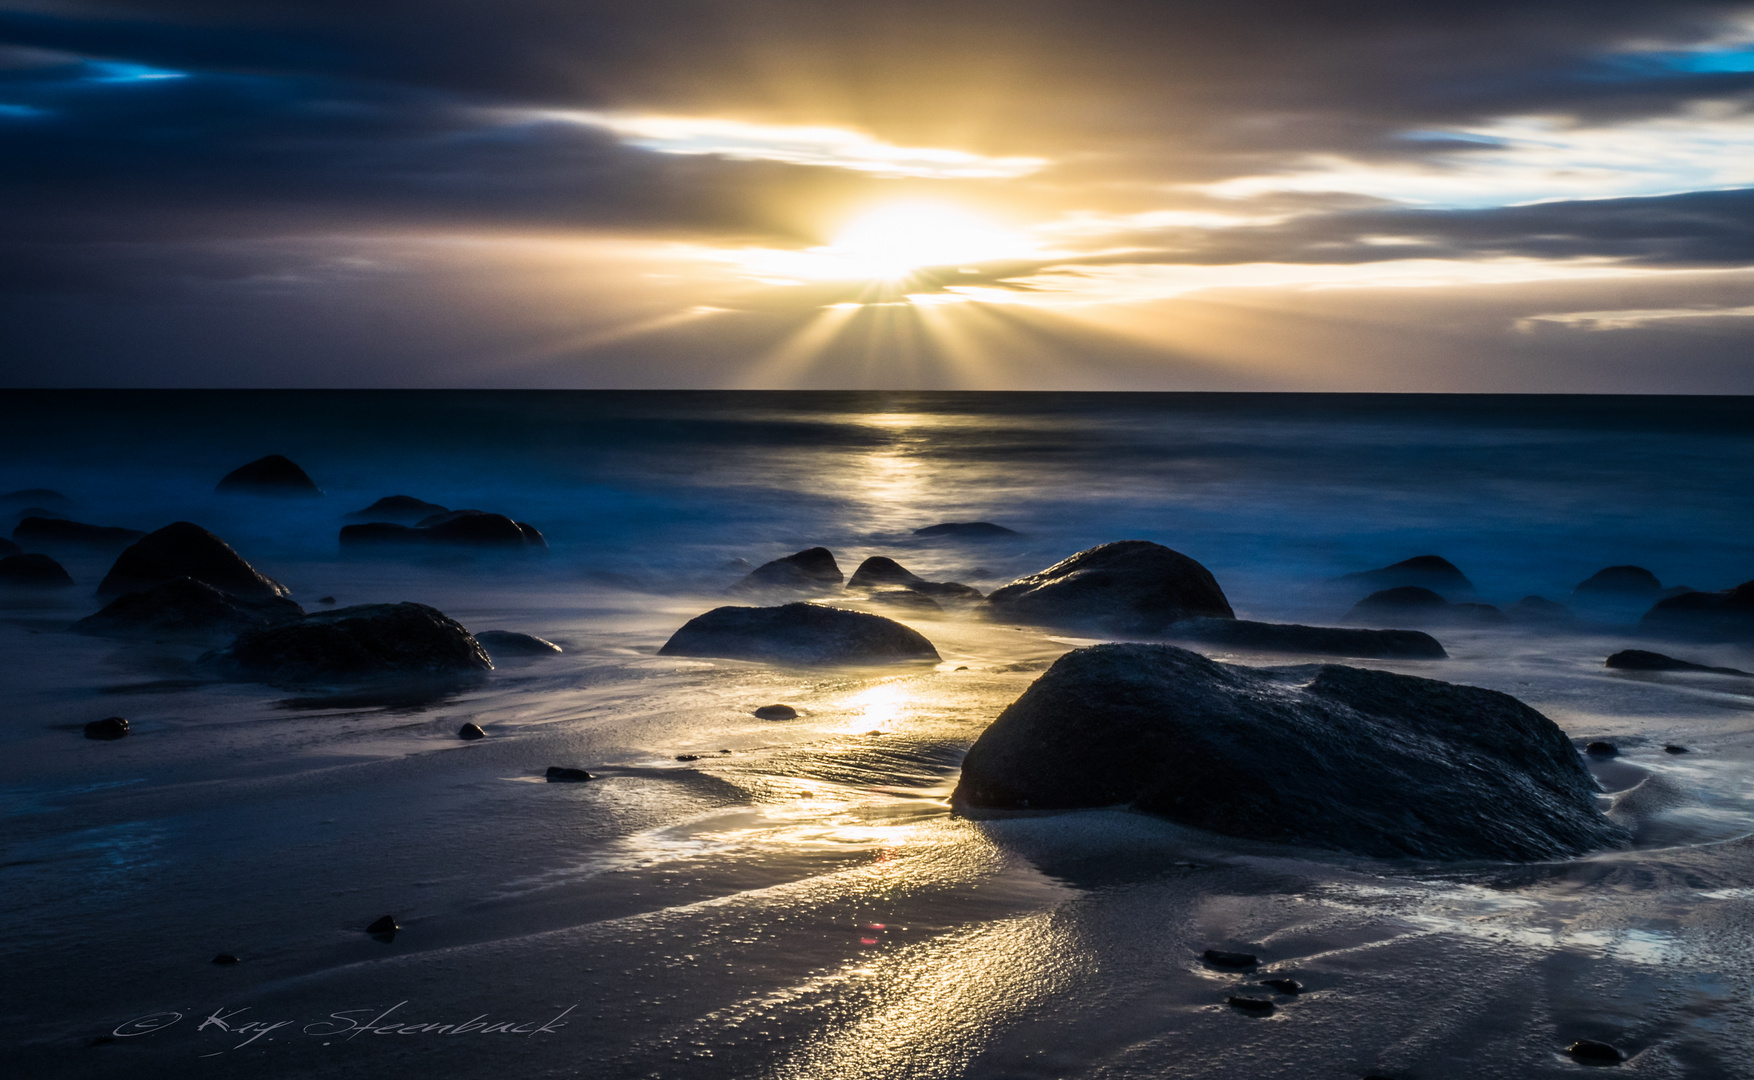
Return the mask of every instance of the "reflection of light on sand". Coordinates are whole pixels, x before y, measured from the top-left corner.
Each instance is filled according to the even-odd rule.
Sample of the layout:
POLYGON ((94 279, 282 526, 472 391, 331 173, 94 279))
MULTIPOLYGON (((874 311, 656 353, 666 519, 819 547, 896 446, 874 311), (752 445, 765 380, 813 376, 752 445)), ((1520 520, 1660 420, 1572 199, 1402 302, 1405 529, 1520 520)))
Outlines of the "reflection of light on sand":
POLYGON ((859 716, 849 722, 849 730, 864 731, 886 729, 900 720, 907 714, 910 701, 909 688, 904 684, 892 682, 872 686, 848 698, 844 704, 861 709, 859 716))

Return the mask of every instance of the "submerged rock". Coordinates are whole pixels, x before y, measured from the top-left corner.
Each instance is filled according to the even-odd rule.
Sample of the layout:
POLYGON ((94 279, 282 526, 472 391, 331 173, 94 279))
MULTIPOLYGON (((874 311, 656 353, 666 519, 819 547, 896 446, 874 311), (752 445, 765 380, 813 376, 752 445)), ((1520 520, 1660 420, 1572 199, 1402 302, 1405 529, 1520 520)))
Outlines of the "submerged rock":
POLYGON ((801 590, 815 590, 839 584, 843 581, 843 575, 830 551, 822 547, 813 547, 761 565, 732 587, 733 591, 756 591, 772 589, 801 590))
POLYGON ((233 493, 307 496, 319 496, 323 493, 301 467, 286 457, 276 454, 255 460, 230 472, 219 481, 215 490, 221 493, 233 493))
POLYGON ((65 519, 33 516, 22 519, 12 532, 13 540, 26 547, 110 549, 121 549, 148 535, 139 530, 110 526, 98 526, 65 519))
POLYGON ((1601 595, 1653 595, 1662 591, 1660 580, 1650 571, 1639 566, 1623 565, 1608 567, 1596 573, 1576 586, 1573 591, 1574 595, 1585 596, 1592 594, 1601 595))
POLYGON ((1040 572, 1019 579, 991 593, 986 600, 986 612, 991 619, 1127 634, 1159 634, 1173 622, 1196 617, 1234 618, 1234 613, 1212 574, 1196 560, 1150 541, 1131 540, 1105 544, 1079 553, 1040 572))
POLYGON ((1607 667, 1622 670, 1651 671, 1688 671, 1748 677, 1754 677, 1752 673, 1733 668, 1709 666, 1670 657, 1659 653, 1635 649, 1627 649, 1612 654, 1604 661, 1607 667))
POLYGON ((1730 590, 1718 592, 1687 592, 1664 599, 1655 604, 1640 620, 1641 628, 1664 635, 1702 640, 1754 640, 1754 581, 1748 581, 1730 590))
POLYGON ((1423 631, 1319 627, 1212 618, 1198 618, 1173 623, 1162 635, 1167 638, 1229 648, 1361 658, 1396 659, 1446 659, 1448 654, 1437 640, 1423 631))
POLYGON ((1576 1060, 1592 1064, 1619 1064, 1625 1060, 1625 1055, 1619 1050, 1611 1045, 1593 1040, 1577 1040, 1567 1048, 1567 1053, 1576 1060))
POLYGON ((1436 591, 1466 593, 1473 592, 1474 585, 1456 566, 1441 556, 1429 554, 1417 556, 1377 569, 1346 574, 1332 580, 1337 584, 1361 586, 1376 591, 1404 586, 1415 586, 1436 591))
POLYGON ((1268 999, 1236 995, 1228 997, 1227 1002, 1230 1006, 1244 1012, 1261 1015, 1270 1015, 1276 1011, 1276 1004, 1268 999))
POLYGON ((108 741, 126 737, 130 732, 129 722, 124 718, 115 716, 84 724, 83 733, 85 738, 102 741, 108 741))
POLYGON ((490 630, 474 634, 477 641, 493 656, 550 656, 562 653, 561 647, 545 639, 533 635, 501 630, 490 630))
POLYGON ((190 577, 180 577, 145 591, 122 594, 98 612, 73 623, 74 632, 92 636, 117 637, 191 637, 232 636, 246 631, 303 618, 303 607, 283 597, 257 597, 245 600, 190 577))
POLYGON ((983 595, 976 589, 958 582, 931 582, 919 577, 892 559, 875 555, 866 559, 847 582, 847 589, 868 589, 873 590, 896 588, 907 590, 931 599, 973 602, 981 600, 983 595))
POLYGON ((1420 586, 1399 586, 1371 594, 1353 606, 1341 620, 1350 623, 1401 623, 1407 625, 1490 625, 1506 622, 1505 614, 1491 605, 1475 603, 1452 603, 1439 594, 1420 586))
POLYGON ((221 953, 214 956, 210 961, 211 964, 219 966, 227 966, 239 963, 240 961, 238 957, 232 954, 221 953))
POLYGON ((924 537, 939 537, 961 539, 991 539, 1020 536, 1021 534, 1011 529, 990 522, 979 521, 971 522, 942 523, 913 530, 913 535, 924 537))
POLYGON ((343 526, 338 536, 342 547, 391 544, 412 545, 437 545, 518 551, 547 548, 546 541, 540 531, 525 523, 516 522, 505 515, 475 510, 449 511, 424 518, 416 527, 382 521, 343 526))
POLYGON ((1203 961, 1214 966, 1232 968, 1246 968, 1258 966, 1258 957, 1252 954, 1210 949, 1206 949, 1201 956, 1203 961))
POLYGON ((369 506, 345 515, 348 519, 369 522, 390 522, 413 523, 434 515, 448 513, 449 508, 406 495, 393 495, 381 498, 369 506))
POLYGON ((695 617, 676 632, 659 651, 660 655, 716 657, 804 664, 868 664, 940 659, 936 650, 926 638, 905 625, 877 615, 805 603, 794 603, 775 607, 721 607, 695 617))
POLYGON ((267 682, 300 681, 392 675, 452 675, 491 670, 491 660, 468 631, 438 610, 422 604, 407 602, 356 606, 312 614, 297 622, 245 632, 226 648, 206 654, 197 663, 200 668, 228 677, 267 682))
POLYGON ((0 587, 19 589, 64 588, 75 584, 74 580, 58 562, 45 554, 9 554, 0 559, 0 587))
POLYGON ((548 782, 583 782, 592 780, 593 776, 583 769, 566 767, 551 766, 546 769, 545 778, 548 782))
POLYGON ((1592 757, 1608 758, 1618 756, 1618 749, 1614 744, 1604 741, 1591 741, 1586 744, 1583 752, 1592 757))
POLYGON ((1060 659, 983 733, 968 753, 954 798, 959 807, 1056 809, 1124 805, 1195 827, 1244 838, 1328 848, 1390 858, 1536 860, 1570 856, 1628 838, 1595 808, 1596 785, 1563 731, 1539 713, 1506 694, 1409 676, 1332 665, 1276 671, 1218 664, 1183 649, 1156 644, 1110 644, 1075 650, 1060 659))
POLYGON ((180 577, 191 577, 244 600, 271 599, 290 595, 285 586, 261 574, 219 537, 192 522, 178 521, 147 535, 123 551, 99 586, 97 594, 110 596, 146 590, 180 577))

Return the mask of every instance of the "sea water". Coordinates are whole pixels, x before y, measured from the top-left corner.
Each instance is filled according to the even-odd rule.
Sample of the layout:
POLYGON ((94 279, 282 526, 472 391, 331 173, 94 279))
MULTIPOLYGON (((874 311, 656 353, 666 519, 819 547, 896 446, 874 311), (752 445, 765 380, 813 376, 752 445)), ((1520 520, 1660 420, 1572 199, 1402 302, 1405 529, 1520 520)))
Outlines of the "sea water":
MULTIPOLYGON (((504 661, 482 681, 416 693, 212 683, 191 673, 200 646, 72 635, 114 554, 55 551, 79 584, 54 595, 0 595, 0 795, 5 1039, 30 1076, 1155 1077, 1542 1077, 1576 1072, 1563 1047, 1580 1037, 1613 1042, 1645 1077, 1754 1077, 1754 678, 1614 673, 1601 660, 1629 645, 1754 670, 1751 644, 1652 645, 1635 625, 1643 605, 1587 605, 1570 590, 1605 565, 1641 564, 1667 584, 1718 590, 1754 577, 1754 402, 1749 399, 1236 395, 14 391, 0 397, 0 491, 52 487, 73 501, 53 509, 89 523, 147 529, 186 519, 212 529, 306 606, 419 600, 472 628, 534 632, 566 650, 555 657, 504 661), (939 665, 823 670, 656 655, 666 638, 762 561, 826 545, 847 573, 872 554, 987 591, 1096 543, 1153 539, 1208 565, 1242 617, 1334 625, 1358 597, 1330 579, 1424 553, 1443 554, 1470 577, 1474 600, 1506 606, 1529 594, 1578 605, 1579 622, 1439 630, 1450 660, 1354 663, 1505 690, 1544 712, 1578 740, 1611 738, 1622 755, 1594 768, 1640 838, 1634 848, 1544 865, 1398 863, 1244 843, 1117 810, 968 821, 947 804, 966 747, 1061 652, 1097 639, 946 613, 899 616, 937 644, 939 665), (507 514, 542 529, 550 551, 534 558, 340 551, 343 516, 391 493, 507 514), (220 496, 213 485, 229 469, 271 452, 292 457, 324 488, 320 499, 220 496), (1306 984, 1267 1018, 1224 1005, 1274 974, 1306 984), (917 527, 982 519, 1020 534, 988 542, 920 539, 917 527), (1220 972, 1199 961, 1206 947, 1257 953, 1262 973, 1220 972), (126 715, 134 734, 114 744, 81 739, 84 722, 126 715), (589 784, 543 783, 548 765, 588 768, 589 784), (404 928, 389 942, 362 932, 385 913, 404 928), (802 714, 776 723, 751 712, 778 701, 802 714), (464 721, 484 726, 487 740, 458 741, 464 721)), ((1217 659, 1263 665, 1311 658, 1216 652, 1217 659)), ((857 596, 826 588, 810 599, 860 606, 857 596)))

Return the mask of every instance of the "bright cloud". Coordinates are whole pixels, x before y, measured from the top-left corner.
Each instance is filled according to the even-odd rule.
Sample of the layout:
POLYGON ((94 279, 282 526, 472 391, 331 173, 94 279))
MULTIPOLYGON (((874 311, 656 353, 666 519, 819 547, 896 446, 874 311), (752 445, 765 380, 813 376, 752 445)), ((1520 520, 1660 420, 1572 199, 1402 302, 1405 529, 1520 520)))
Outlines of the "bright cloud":
POLYGON ((546 110, 520 113, 524 120, 564 121, 605 129, 630 145, 666 154, 717 156, 735 160, 784 162, 789 164, 846 169, 882 177, 942 179, 1011 179, 1032 174, 1050 163, 1048 159, 1033 157, 990 157, 954 149, 897 146, 856 131, 830 127, 761 124, 711 118, 630 115, 570 110, 546 110))
POLYGON ((1589 311, 1539 314, 1518 320, 1515 327, 1524 332, 1532 332, 1544 324, 1555 325, 1570 329, 1589 331, 1605 331, 1643 328, 1653 323, 1681 320, 1688 320, 1754 317, 1754 306, 1736 307, 1699 307, 1589 311))

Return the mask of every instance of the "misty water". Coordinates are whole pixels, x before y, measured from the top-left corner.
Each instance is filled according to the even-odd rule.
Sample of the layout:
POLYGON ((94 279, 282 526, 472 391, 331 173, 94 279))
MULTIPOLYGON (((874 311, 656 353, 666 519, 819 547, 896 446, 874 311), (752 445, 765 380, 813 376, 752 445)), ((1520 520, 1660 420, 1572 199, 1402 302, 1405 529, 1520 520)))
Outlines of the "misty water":
MULTIPOLYGON (((553 658, 503 661, 479 682, 430 688, 284 687, 206 681, 190 673, 201 646, 73 635, 114 553, 55 551, 79 584, 57 593, 0 593, 3 1005, 6 1039, 28 1076, 859 1077, 1547 1077, 1577 1072, 1563 1048, 1577 1038, 1613 1042, 1640 1077, 1754 1077, 1754 678, 1609 671, 1603 657, 1628 646, 1754 671, 1754 644, 1657 644, 1638 633, 1642 603, 1589 605, 1570 590, 1603 566, 1637 563, 1670 585, 1720 590, 1754 577, 1754 403, 1744 399, 972 394, 10 392, 0 399, 0 490, 54 488, 77 520, 147 530, 185 519, 212 529, 305 606, 419 600, 470 627, 538 633, 566 650, 553 658), (1061 652, 1094 641, 962 613, 898 616, 936 644, 942 663, 831 670, 656 655, 676 627, 715 605, 751 565, 820 544, 849 572, 871 554, 987 591, 1096 543, 1153 539, 1208 565, 1242 617, 1334 625, 1358 597, 1328 579, 1424 553, 1445 555, 1500 607, 1532 594, 1576 605, 1578 622, 1437 630, 1450 660, 1352 663, 1508 691, 1579 740, 1613 740, 1621 756, 1593 764, 1608 799, 1643 785, 1646 797, 1621 803, 1635 846, 1539 865, 1402 863, 1247 843, 1112 809, 970 821, 948 805, 963 752, 1061 652), (342 516, 391 493, 505 513, 542 529, 551 550, 533 558, 339 551, 342 516), (220 475, 269 452, 293 457, 326 492, 315 500, 216 495, 220 475), (1307 990, 1266 1018, 1224 1004, 1269 976, 1294 976, 1307 990), (921 540, 916 527, 981 519, 1023 534, 994 541, 921 540), (1199 961, 1207 947, 1259 954, 1261 974, 1218 971, 1199 961), (134 734, 114 743, 81 738, 85 722, 125 715, 134 734), (589 784, 544 783, 551 764, 589 769, 589 784), (797 707, 797 720, 761 721, 751 711, 777 701, 797 707), (403 927, 389 942, 362 931, 385 913, 403 927)), ((1219 659, 1264 666, 1311 658, 1203 650, 1219 659)), ((880 611, 837 589, 810 598, 880 611)))

